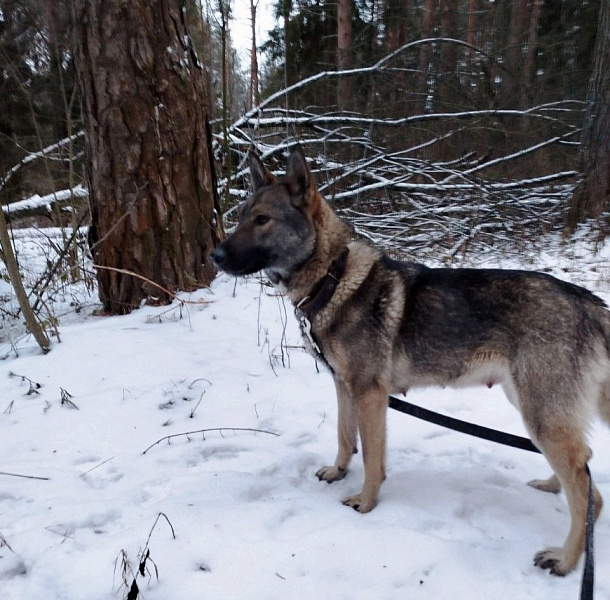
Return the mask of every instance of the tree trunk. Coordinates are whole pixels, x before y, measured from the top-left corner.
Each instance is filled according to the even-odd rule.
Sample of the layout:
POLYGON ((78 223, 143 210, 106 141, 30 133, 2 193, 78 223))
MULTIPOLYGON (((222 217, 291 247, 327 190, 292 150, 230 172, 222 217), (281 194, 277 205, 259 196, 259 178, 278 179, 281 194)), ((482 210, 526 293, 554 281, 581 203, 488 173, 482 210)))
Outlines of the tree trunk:
MULTIPOLYGON (((452 43, 441 43, 440 53, 439 76, 439 96, 441 109, 446 111, 457 110, 457 103, 460 93, 460 87, 457 74, 458 70, 458 46, 452 43)), ((458 17, 458 0, 443 0, 441 7, 441 13, 440 20, 442 37, 453 39, 457 37, 458 17)))
POLYGON ((212 167, 207 140, 205 79, 203 68, 192 49, 180 4, 171 0, 107 0, 103 2, 88 0, 72 0, 76 39, 75 57, 86 108, 86 144, 89 167, 94 261, 103 268, 98 269, 99 295, 106 311, 115 314, 127 313, 145 301, 157 303, 169 301, 168 295, 142 279, 108 269, 121 269, 131 271, 171 291, 190 290, 209 284, 216 272, 208 255, 223 236, 219 204, 212 183, 212 167))
POLYGON ((523 50, 525 31, 527 19, 527 0, 518 0, 511 3, 511 9, 510 24, 507 42, 506 57, 507 67, 509 74, 504 73, 503 84, 503 105, 516 108, 519 101, 520 89, 528 84, 524 81, 523 66, 523 50))
POLYGON ((386 34, 385 43, 386 51, 389 53, 399 48, 406 43, 409 26, 408 16, 409 6, 409 0, 389 0, 386 4, 386 34))
POLYGON ((588 107, 585 116, 579 156, 579 169, 584 177, 581 184, 575 191, 570 203, 568 218, 568 230, 572 232, 577 223, 585 217, 597 217, 610 208, 610 78, 608 74, 610 67, 610 2, 601 2, 594 64, 587 94, 588 107))
POLYGON ((250 0, 251 26, 252 35, 251 50, 249 94, 248 94, 246 110, 248 111, 260 103, 259 86, 257 53, 256 36, 256 13, 258 5, 258 1, 250 0))
MULTIPOLYGON (((338 41, 337 52, 337 66, 338 70, 347 70, 353 67, 352 21, 352 0, 337 0, 337 37, 338 41)), ((348 77, 343 77, 338 79, 338 85, 337 104, 340 109, 344 109, 349 105, 351 98, 351 79, 348 77)))
MULTIPOLYGON (((422 98, 420 102, 422 109, 423 113, 427 106, 428 84, 428 73, 430 60, 432 52, 432 44, 428 43, 420 46, 419 65, 419 77, 418 92, 422 98)), ((434 27, 436 14, 437 0, 425 0, 423 12, 421 39, 425 39, 430 38, 434 27)))
POLYGON ((544 0, 533 0, 533 4, 530 19, 528 36, 527 49, 525 58, 521 97, 521 108, 525 109, 529 103, 528 98, 529 87, 534 83, 535 62, 538 40, 538 28, 542 11, 544 0))
MULTIPOLYGON (((478 0, 469 0, 468 24, 467 35, 467 43, 474 47, 477 43, 477 27, 478 21, 477 17, 478 9, 478 0)), ((474 51, 469 49, 467 53, 470 62, 475 56, 474 51)))
POLYGON ((23 285, 19 268, 13 249, 11 242, 7 224, 3 210, 0 210, 0 245, 2 249, 2 258, 9 274, 9 278, 14 290, 28 330, 33 336, 44 354, 48 353, 51 349, 49 340, 37 318, 29 302, 28 296, 23 285))

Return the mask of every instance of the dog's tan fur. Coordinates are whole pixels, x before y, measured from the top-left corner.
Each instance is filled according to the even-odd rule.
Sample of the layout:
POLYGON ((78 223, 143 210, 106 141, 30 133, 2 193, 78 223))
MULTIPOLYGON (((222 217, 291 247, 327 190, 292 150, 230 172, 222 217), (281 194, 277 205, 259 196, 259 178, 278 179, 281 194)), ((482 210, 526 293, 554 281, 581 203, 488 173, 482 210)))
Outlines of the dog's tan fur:
MULTIPOLYGON (((300 148, 291 155, 287 176, 278 183, 254 156, 250 162, 255 193, 245 206, 239 228, 225 243, 217 257, 221 268, 238 275, 264 268, 272 280, 285 291, 295 306, 307 296, 347 245, 349 252, 346 270, 328 304, 313 317, 312 330, 334 377, 338 401, 338 451, 334 464, 320 468, 316 476, 330 483, 344 478, 357 445, 358 432, 362 443, 365 477, 361 492, 343 501, 363 514, 374 508, 385 475, 386 415, 389 394, 427 385, 502 385, 510 401, 519 409, 532 439, 547 459, 555 473, 548 479, 529 482, 534 488, 555 493, 564 488, 570 509, 571 527, 563 547, 551 547, 536 554, 535 564, 561 575, 575 568, 584 547, 588 481, 585 466, 591 455, 586 439, 587 428, 596 410, 608 423, 610 415, 610 316, 603 303, 584 290, 540 274, 520 272, 427 269, 417 264, 392 262, 378 250, 360 242, 350 242, 350 230, 316 191, 300 148), (295 234, 285 223, 300 218, 299 241, 278 252, 274 250, 295 234), (288 264, 286 260, 301 253, 302 257, 288 264), (251 257, 258 252, 263 258, 254 263, 251 257), (258 214, 270 217, 256 224, 258 214)), ((603 500, 595 489, 595 515, 599 516, 603 500)))

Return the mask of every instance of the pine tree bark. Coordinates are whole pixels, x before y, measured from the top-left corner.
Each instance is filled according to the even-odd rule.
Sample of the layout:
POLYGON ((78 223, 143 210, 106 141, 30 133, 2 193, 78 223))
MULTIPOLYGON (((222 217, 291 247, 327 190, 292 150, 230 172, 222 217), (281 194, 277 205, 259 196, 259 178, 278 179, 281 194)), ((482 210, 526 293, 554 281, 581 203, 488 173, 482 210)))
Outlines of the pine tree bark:
POLYGON ((208 255, 223 236, 219 204, 214 188, 206 125, 206 91, 204 71, 191 45, 180 3, 170 0, 71 0, 76 37, 75 59, 85 103, 86 131, 94 261, 102 267, 97 273, 100 298, 106 311, 113 314, 128 313, 144 301, 159 303, 169 301, 168 295, 141 279, 108 269, 120 269, 134 272, 171 291, 189 290, 209 284, 216 272, 208 255))
POLYGON ((601 2, 594 64, 587 94, 587 110, 585 116, 579 156, 579 166, 583 179, 571 198, 567 223, 569 231, 573 231, 579 221, 587 217, 597 217, 610 208, 610 78, 608 74, 610 67, 610 2, 601 2))

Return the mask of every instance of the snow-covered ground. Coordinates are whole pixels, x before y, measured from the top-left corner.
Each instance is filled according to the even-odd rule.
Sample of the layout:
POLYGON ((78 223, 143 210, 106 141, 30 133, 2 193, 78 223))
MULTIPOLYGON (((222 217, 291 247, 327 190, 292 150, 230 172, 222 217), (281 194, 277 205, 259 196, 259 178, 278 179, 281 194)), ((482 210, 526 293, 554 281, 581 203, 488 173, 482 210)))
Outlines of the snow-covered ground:
MULTIPOLYGON (((144 553, 150 553, 137 584, 144 600, 407 599, 577 599, 581 570, 559 579, 531 565, 535 550, 562 543, 570 522, 565 497, 546 494, 525 486, 527 480, 551 474, 542 457, 450 432, 394 412, 389 413, 388 479, 382 488, 378 508, 363 516, 341 505, 341 499, 360 489, 364 472, 358 455, 346 480, 330 485, 316 480, 316 468, 335 459, 337 418, 332 380, 302 349, 291 307, 256 279, 237 280, 221 275, 209 289, 182 298, 192 303, 179 307, 145 307, 124 317, 92 317, 60 321, 61 340, 46 357, 39 354, 32 340, 19 341, 17 359, 8 344, 1 348, 0 381, 0 597, 4 600, 96 600, 125 598, 144 553), (150 446, 166 436, 219 427, 225 430, 181 436, 150 446)), ((495 257, 472 257, 476 265, 539 268, 587 286, 610 301, 610 245, 594 256, 585 242, 563 247, 554 238, 543 253, 502 260, 495 257)), ((432 389, 410 394, 410 400, 459 418, 524 435, 519 416, 496 387, 453 390, 432 389)), ((610 599, 610 512, 604 512, 596 528, 596 599, 610 599)), ((610 431, 598 424, 592 434, 592 473, 603 495, 610 502, 610 431)))

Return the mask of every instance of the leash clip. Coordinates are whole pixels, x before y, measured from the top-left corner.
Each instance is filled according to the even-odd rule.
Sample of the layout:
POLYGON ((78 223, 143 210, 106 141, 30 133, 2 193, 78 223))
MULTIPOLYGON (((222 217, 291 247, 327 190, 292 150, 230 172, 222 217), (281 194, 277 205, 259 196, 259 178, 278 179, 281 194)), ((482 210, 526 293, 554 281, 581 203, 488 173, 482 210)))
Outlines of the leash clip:
POLYGON ((302 333, 307 339, 316 353, 320 356, 322 356, 321 350, 314 338, 312 332, 312 323, 300 309, 299 306, 308 298, 304 298, 295 308, 295 314, 300 324, 302 333))

